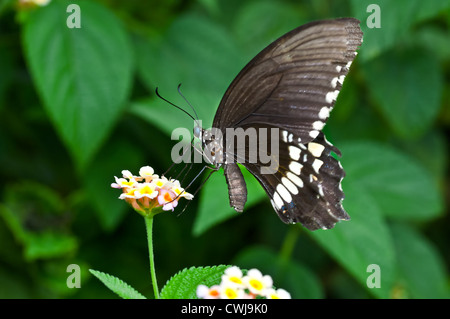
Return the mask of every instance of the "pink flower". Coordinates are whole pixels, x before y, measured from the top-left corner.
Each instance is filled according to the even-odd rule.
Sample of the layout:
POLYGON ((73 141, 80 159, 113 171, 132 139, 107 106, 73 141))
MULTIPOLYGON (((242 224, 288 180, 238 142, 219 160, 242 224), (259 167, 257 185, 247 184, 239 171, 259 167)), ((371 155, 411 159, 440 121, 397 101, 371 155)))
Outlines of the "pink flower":
POLYGON ((178 199, 175 193, 171 190, 168 190, 163 188, 159 190, 160 195, 158 197, 158 201, 159 205, 163 205, 163 210, 166 211, 171 210, 173 211, 175 207, 176 207, 178 203, 178 199))

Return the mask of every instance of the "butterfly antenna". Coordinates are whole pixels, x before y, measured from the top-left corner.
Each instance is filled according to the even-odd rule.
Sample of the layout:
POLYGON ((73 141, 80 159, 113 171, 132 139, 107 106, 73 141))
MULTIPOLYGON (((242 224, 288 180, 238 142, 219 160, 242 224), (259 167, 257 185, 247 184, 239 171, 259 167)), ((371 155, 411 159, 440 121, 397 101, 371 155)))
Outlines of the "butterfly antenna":
POLYGON ((190 107, 193 111, 197 120, 199 120, 198 116, 195 109, 190 103, 187 99, 182 93, 180 89, 181 85, 181 83, 180 83, 177 88, 178 92, 180 95, 190 107))
POLYGON ((155 91, 156 95, 161 99, 173 106, 177 108, 187 114, 192 120, 196 121, 196 119, 189 113, 185 110, 171 102, 161 96, 158 91, 158 88, 156 88, 155 91))

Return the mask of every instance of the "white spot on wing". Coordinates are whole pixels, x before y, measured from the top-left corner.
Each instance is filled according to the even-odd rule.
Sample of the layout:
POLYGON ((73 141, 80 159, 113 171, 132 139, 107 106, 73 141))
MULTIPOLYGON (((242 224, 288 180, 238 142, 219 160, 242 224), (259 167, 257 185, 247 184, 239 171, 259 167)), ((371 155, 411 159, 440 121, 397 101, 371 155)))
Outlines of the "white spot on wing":
POLYGON ((322 130, 323 126, 324 128, 325 123, 321 121, 315 121, 313 124, 313 128, 316 130, 322 130))
POLYGON ((281 208, 283 205, 283 201, 280 196, 277 192, 274 192, 273 199, 275 205, 277 209, 281 209, 281 208))
POLYGON ((336 88, 338 79, 338 77, 334 77, 331 81, 331 86, 334 88, 336 88))
POLYGON ((310 142, 309 144, 308 142, 308 149, 311 154, 315 157, 320 157, 325 148, 326 147, 322 145, 314 142, 310 142))
POLYGON ((312 166, 316 173, 319 173, 319 170, 321 166, 322 166, 324 162, 318 159, 315 159, 312 165, 312 166))
POLYGON ((298 175, 300 175, 303 165, 297 162, 292 161, 289 165, 289 170, 295 174, 298 175))
POLYGON ((318 191, 320 195, 320 196, 324 197, 324 195, 323 188, 321 184, 319 184, 318 187, 318 191))
POLYGON ((326 95, 325 99, 327 103, 332 103, 336 100, 339 93, 339 90, 335 90, 335 91, 328 92, 326 95))
POLYGON ((298 194, 298 190, 296 186, 287 178, 286 177, 282 177, 281 180, 283 184, 289 191, 291 193, 294 195, 296 195, 298 194))
POLYGON ((287 171, 286 176, 299 187, 303 187, 304 185, 303 181, 297 176, 290 172, 288 172, 287 171))
POLYGON ((291 202, 292 200, 291 194, 289 192, 283 184, 278 184, 276 188, 277 193, 282 197, 285 202, 291 202))
POLYGON ((315 138, 319 135, 319 131, 317 130, 313 130, 309 132, 310 137, 315 138))
POLYGON ((287 131, 282 131, 283 139, 284 142, 287 143, 287 139, 288 133, 287 131))
POLYGON ((330 114, 330 108, 325 106, 323 107, 322 107, 318 115, 320 119, 324 120, 328 118, 330 114))
POLYGON ((299 160, 301 151, 300 149, 294 146, 290 145, 289 148, 288 146, 290 158, 296 161, 299 160))

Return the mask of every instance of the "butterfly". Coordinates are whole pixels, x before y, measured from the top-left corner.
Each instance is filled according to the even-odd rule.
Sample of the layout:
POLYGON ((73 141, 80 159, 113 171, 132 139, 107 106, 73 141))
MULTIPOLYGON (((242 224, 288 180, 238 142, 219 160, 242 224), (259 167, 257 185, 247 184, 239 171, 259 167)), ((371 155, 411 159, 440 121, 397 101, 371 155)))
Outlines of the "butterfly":
MULTIPOLYGON (((262 128, 277 133, 272 137, 271 144, 278 145, 276 152, 271 152, 269 156, 276 154, 276 170, 270 173, 262 173, 263 162, 259 161, 250 161, 248 155, 240 156, 238 146, 229 147, 224 145, 226 133, 220 137, 209 130, 194 127, 194 133, 201 141, 215 169, 223 168, 228 187, 230 206, 239 212, 243 211, 247 198, 246 184, 237 161, 254 175, 265 190, 275 211, 284 223, 300 223, 309 230, 333 228, 338 221, 351 219, 342 206, 344 195, 341 185, 345 173, 340 163, 332 156, 332 152, 340 156, 340 151, 326 140, 322 130, 330 114, 357 50, 362 43, 362 34, 359 21, 353 17, 311 22, 299 27, 283 35, 260 52, 242 69, 227 89, 220 103, 211 126, 221 132, 226 132, 229 128, 246 130, 253 129, 258 135, 262 128)), ((249 142, 243 149, 249 151, 250 147, 249 142)))

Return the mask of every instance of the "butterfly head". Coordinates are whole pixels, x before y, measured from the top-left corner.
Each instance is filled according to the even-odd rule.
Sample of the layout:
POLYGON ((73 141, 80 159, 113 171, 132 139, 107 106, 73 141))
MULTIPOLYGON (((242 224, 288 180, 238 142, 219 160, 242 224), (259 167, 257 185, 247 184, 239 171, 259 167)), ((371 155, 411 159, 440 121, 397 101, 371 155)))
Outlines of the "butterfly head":
POLYGON ((217 167, 220 167, 223 159, 222 134, 215 128, 204 130, 196 123, 193 130, 194 136, 200 140, 201 144, 202 152, 207 162, 217 167))

